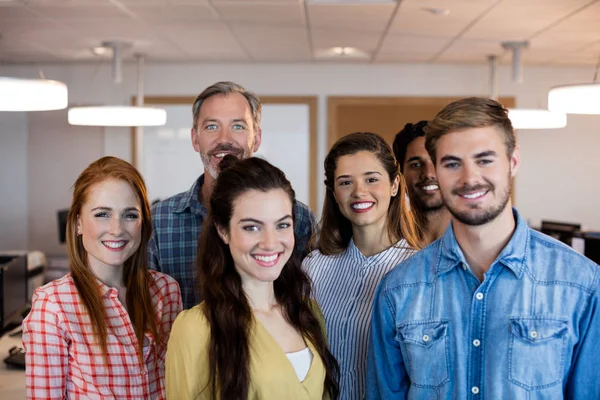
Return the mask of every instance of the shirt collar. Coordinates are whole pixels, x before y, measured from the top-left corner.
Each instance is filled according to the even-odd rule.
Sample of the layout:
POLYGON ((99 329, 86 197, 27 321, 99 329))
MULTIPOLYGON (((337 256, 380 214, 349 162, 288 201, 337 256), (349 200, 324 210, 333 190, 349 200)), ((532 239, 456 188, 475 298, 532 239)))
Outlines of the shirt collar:
POLYGON ((368 262, 369 265, 378 263, 380 259, 386 258, 388 253, 393 251, 397 248, 405 248, 409 247, 405 240, 406 239, 402 239, 387 249, 386 249, 381 252, 371 256, 364 256, 356 246, 352 238, 351 238, 347 248, 348 253, 352 258, 361 262, 368 262))
MULTIPOLYGON (((501 263, 513 271, 518 278, 522 278, 524 271, 524 266, 527 256, 530 238, 530 229, 526 223, 515 208, 512 208, 516 224, 515 230, 510 240, 498 256, 495 261, 501 263)), ((439 247, 440 252, 439 259, 436 269, 436 275, 442 274, 459 265, 468 264, 454 234, 452 223, 450 225, 440 240, 439 247)))
POLYGON ((178 203, 174 209, 174 213, 181 213, 189 208, 192 213, 205 215, 207 212, 207 208, 201 203, 200 196, 200 191, 204 183, 204 174, 202 174, 194 183, 188 191, 184 192, 178 203))

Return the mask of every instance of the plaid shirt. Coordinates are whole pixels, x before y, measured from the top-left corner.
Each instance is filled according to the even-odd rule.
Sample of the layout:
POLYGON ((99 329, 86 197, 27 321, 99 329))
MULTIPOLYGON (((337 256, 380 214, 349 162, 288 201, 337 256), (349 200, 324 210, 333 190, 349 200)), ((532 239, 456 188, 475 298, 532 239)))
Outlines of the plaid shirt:
MULTIPOLYGON (((199 237, 203 222, 208 212, 207 208, 201 203, 199 195, 205 180, 202 174, 189 190, 152 205, 153 234, 149 244, 149 267, 167 274, 176 279, 181 289, 184 309, 188 309, 200 303, 201 300, 197 288, 197 274, 195 262, 199 237)), ((295 217, 295 232, 298 239, 298 246, 302 259, 308 252, 308 245, 313 229, 316 225, 316 220, 312 211, 304 203, 296 202, 294 211, 295 217)))
MULTIPOLYGON (((78 293, 70 273, 37 289, 33 295, 31 311, 23 322, 23 345, 25 349, 27 399, 81 399, 165 399, 165 362, 166 344, 161 345, 156 351, 152 334, 146 334, 149 343, 142 365, 138 355, 138 342, 127 312, 119 300, 117 290, 98 281, 103 304, 107 315, 107 365, 94 336, 89 315, 78 293)), ((177 315, 181 310, 181 298, 177 283, 167 275, 151 271, 155 281, 149 288, 156 312, 156 319, 160 322, 159 329, 163 332, 169 332, 177 315)))

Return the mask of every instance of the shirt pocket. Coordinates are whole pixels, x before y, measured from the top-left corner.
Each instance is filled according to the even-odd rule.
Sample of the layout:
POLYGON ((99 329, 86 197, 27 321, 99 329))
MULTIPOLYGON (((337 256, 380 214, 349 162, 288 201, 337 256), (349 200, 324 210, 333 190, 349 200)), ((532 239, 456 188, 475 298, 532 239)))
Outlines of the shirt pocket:
POLYGON ((540 389, 554 385, 562 381, 564 369, 566 345, 568 334, 568 328, 567 321, 540 317, 532 317, 528 318, 511 318, 510 322, 511 328, 509 355, 509 380, 527 389, 540 389))
POLYGON ((398 326, 397 330, 396 339, 400 344, 404 360, 410 381, 416 386, 436 388, 444 384, 449 381, 449 362, 448 339, 447 335, 448 327, 448 321, 437 320, 435 321, 428 320, 426 321, 415 321, 406 323, 398 326))

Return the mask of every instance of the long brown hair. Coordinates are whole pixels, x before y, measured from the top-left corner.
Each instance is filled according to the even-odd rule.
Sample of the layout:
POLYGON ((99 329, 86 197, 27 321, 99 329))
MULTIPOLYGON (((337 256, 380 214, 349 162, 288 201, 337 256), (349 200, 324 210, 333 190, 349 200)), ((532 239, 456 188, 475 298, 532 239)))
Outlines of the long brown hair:
MULTIPOLYGON (((210 201, 209 213, 204 223, 199 241, 197 261, 202 296, 204 300, 203 309, 210 326, 209 357, 209 384, 212 388, 213 398, 228 399, 247 399, 250 380, 249 371, 250 353, 248 339, 253 319, 251 309, 242 287, 241 277, 235 268, 229 247, 218 235, 217 226, 229 230, 235 200, 250 189, 265 192, 282 188, 295 205, 295 193, 283 172, 266 161, 255 157, 239 161, 229 154, 220 163, 221 173, 216 181, 210 201)), ((337 384, 338 365, 328 348, 324 333, 311 307, 311 285, 308 277, 301 267, 301 261, 295 245, 292 255, 274 284, 275 297, 289 323, 313 344, 324 364, 326 372, 325 389, 332 398, 336 398, 339 392, 337 384)))
POLYGON ((322 254, 329 255, 339 254, 346 250, 353 234, 351 223, 341 212, 334 196, 335 171, 340 157, 355 154, 361 151, 367 151, 374 154, 387 172, 391 184, 398 176, 400 180, 398 194, 391 198, 387 215, 387 233, 390 241, 394 243, 403 238, 415 249, 420 249, 419 231, 413 213, 408 206, 406 200, 406 183, 391 149, 382 137, 376 134, 367 132, 356 132, 340 138, 331 148, 324 162, 326 193, 323 208, 319 238, 318 248, 322 254))
POLYGON ((126 305, 139 344, 138 355, 142 357, 144 333, 148 331, 155 337, 157 346, 164 346, 165 335, 159 335, 159 332, 149 288, 155 283, 147 267, 147 246, 152 230, 150 208, 143 178, 133 166, 125 161, 115 157, 103 157, 90 164, 78 177, 73 187, 73 197, 67 220, 66 239, 72 277, 80 297, 90 317, 93 329, 104 355, 106 355, 107 337, 106 311, 101 300, 97 279, 89 267, 87 252, 83 245, 82 237, 77 235, 77 223, 82 207, 87 201, 91 187, 108 179, 122 180, 130 185, 140 203, 142 223, 142 234, 140 246, 134 254, 124 262, 123 278, 126 289, 126 305))

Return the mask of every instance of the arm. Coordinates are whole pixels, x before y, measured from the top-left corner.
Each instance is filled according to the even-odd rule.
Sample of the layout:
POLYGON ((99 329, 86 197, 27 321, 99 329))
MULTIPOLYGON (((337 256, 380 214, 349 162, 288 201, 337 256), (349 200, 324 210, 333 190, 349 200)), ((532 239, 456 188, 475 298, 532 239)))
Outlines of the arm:
POLYGON ((27 399, 31 400, 40 399, 48 400, 65 398, 66 384, 69 369, 68 364, 68 343, 60 319, 59 308, 56 303, 52 302, 47 294, 37 289, 33 296, 31 311, 23 322, 23 345, 25 349, 26 371, 26 387, 27 399))
POLYGON ((296 246, 301 259, 305 258, 311 249, 312 241, 311 239, 313 235, 317 230, 317 223, 316 218, 312 210, 305 205, 298 202, 295 207, 295 224, 296 222, 295 231, 296 237, 298 241, 296 246))
POLYGON ((168 400, 211 399, 212 393, 208 384, 209 377, 208 348, 209 327, 200 307, 196 307, 179 314, 173 326, 169 340, 166 357, 166 392, 168 400))
POLYGON ((400 347, 395 338, 396 333, 394 313, 388 302, 383 290, 385 279, 379 286, 375 298, 372 317, 368 359, 367 364, 366 399, 406 399, 409 386, 409 380, 404 365, 400 347))
POLYGON ((599 299, 600 295, 600 285, 598 279, 599 274, 597 271, 596 289, 591 296, 584 314, 580 322, 580 340, 574 348, 571 369, 566 387, 566 398, 575 400, 596 399, 600 399, 600 371, 597 367, 600 350, 600 303, 599 299))

